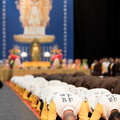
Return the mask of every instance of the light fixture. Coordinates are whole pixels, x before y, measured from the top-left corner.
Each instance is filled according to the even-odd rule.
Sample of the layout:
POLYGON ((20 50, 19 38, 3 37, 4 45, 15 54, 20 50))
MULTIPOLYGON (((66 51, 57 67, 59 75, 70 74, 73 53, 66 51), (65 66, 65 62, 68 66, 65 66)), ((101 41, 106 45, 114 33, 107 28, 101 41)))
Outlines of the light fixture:
POLYGON ((22 58, 27 57, 29 55, 25 52, 22 52, 21 55, 22 58))
POLYGON ((44 57, 50 57, 51 56, 50 52, 46 51, 44 54, 44 57))

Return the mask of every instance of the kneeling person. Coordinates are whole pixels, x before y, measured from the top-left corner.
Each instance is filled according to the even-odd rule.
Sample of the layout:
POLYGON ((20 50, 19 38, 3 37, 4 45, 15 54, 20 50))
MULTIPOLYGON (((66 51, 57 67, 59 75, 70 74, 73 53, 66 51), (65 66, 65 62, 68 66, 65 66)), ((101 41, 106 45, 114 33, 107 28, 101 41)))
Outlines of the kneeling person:
POLYGON ((81 120, 87 120, 89 119, 87 115, 87 111, 86 113, 87 110, 85 102, 79 97, 70 92, 63 92, 56 94, 53 98, 49 106, 48 120, 56 120, 57 114, 61 119, 66 120, 69 118, 73 119, 73 120, 77 119, 76 120, 79 118, 81 120))

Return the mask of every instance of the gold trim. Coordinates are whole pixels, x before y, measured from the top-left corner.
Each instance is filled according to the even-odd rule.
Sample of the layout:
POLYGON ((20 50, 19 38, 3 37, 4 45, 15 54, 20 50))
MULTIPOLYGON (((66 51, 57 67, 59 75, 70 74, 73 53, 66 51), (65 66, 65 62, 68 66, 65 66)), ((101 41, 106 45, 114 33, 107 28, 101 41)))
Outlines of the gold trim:
POLYGON ((16 42, 26 43, 30 43, 33 42, 34 39, 36 39, 41 43, 49 43, 54 41, 55 40, 55 36, 53 35, 40 35, 36 36, 38 35, 33 36, 29 35, 24 35, 20 34, 18 35, 14 35, 13 38, 14 38, 16 42))

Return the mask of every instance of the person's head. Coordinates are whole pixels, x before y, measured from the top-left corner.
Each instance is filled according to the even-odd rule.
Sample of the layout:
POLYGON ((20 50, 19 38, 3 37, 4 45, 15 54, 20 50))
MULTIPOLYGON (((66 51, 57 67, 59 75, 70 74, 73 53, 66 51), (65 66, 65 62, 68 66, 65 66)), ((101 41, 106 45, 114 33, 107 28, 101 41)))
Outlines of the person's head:
POLYGON ((120 112, 117 110, 113 110, 115 111, 112 111, 110 115, 108 120, 120 120, 120 112))
POLYGON ((68 110, 64 112, 63 119, 61 120, 77 120, 76 116, 73 114, 72 110, 68 110))

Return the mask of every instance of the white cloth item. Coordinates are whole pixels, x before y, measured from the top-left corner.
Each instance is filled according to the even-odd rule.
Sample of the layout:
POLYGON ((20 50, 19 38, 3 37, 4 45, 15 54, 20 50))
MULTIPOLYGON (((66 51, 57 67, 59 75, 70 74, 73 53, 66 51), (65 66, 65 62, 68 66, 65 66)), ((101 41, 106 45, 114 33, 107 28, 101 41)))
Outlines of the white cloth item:
POLYGON ((80 94, 78 93, 84 91, 89 90, 87 88, 83 87, 77 87, 73 90, 75 91, 72 91, 73 93, 77 95, 78 94, 80 94))
POLYGON ((53 96, 58 93, 63 91, 67 92, 65 91, 69 91, 69 89, 65 86, 58 85, 60 86, 56 85, 54 86, 48 86, 50 85, 46 86, 47 87, 43 88, 41 95, 41 99, 45 102, 46 101, 48 105, 49 105, 53 96))
POLYGON ((73 92, 76 88, 77 87, 71 84, 68 84, 69 90, 71 92, 73 92))
POLYGON ((11 77, 10 81, 13 82, 20 76, 14 76, 12 77, 11 77))
POLYGON ((35 77, 34 80, 43 81, 43 82, 47 81, 48 82, 44 77, 35 77))
POLYGON ((16 80, 16 81, 18 85, 18 86, 23 87, 22 84, 24 83, 25 79, 23 76, 19 76, 16 80))
POLYGON ((88 90, 86 94, 87 99, 89 107, 89 111, 92 113, 95 107, 98 102, 98 101, 101 97, 102 95, 111 94, 109 90, 102 88, 93 88, 95 89, 88 90))
POLYGON ((59 80, 50 80, 48 84, 50 86, 61 85, 63 83, 59 80))
POLYGON ((86 102, 87 100, 87 92, 90 90, 84 90, 79 92, 78 91, 77 96, 78 96, 84 101, 86 102))
POLYGON ((76 117, 80 109, 82 103, 82 99, 70 92, 62 92, 57 94, 53 97, 53 100, 56 106, 57 114, 62 118, 64 112, 69 109, 73 111, 73 112, 76 117))
POLYGON ((26 80, 28 80, 32 79, 33 81, 34 77, 33 75, 26 75, 24 76, 26 80))
POLYGON ((38 84, 38 86, 37 84, 35 88, 32 92, 32 93, 39 97, 40 98, 41 98, 41 94, 43 89, 48 85, 44 84, 45 85, 41 84, 43 85, 38 84))
POLYGON ((116 110, 120 111, 120 95, 116 94, 107 94, 109 95, 104 95, 99 99, 98 104, 99 102, 102 106, 104 111, 103 114, 103 115, 106 120, 108 120, 109 117, 111 112, 113 109, 118 109, 116 110))

